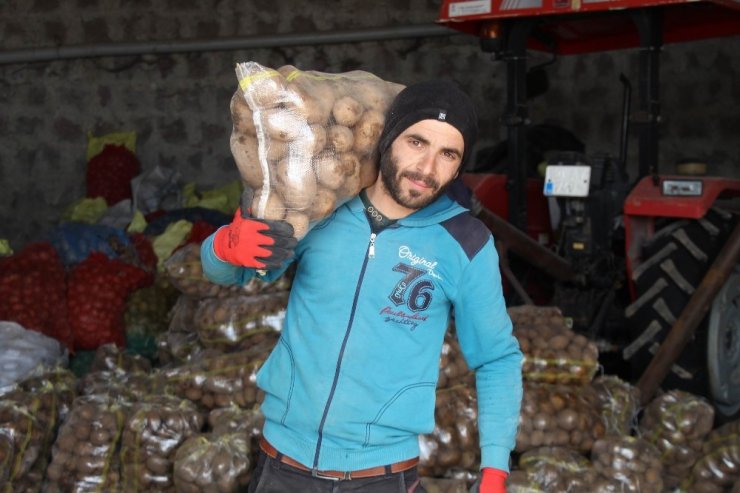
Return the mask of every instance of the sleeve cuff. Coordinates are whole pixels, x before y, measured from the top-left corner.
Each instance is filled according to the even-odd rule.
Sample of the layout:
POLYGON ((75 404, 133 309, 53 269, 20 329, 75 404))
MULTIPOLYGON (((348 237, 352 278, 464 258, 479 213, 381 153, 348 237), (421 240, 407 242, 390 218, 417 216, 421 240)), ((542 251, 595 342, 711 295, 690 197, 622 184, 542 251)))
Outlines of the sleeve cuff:
POLYGON ((511 451, 504 447, 493 445, 481 447, 481 468, 486 467, 494 468, 508 473, 510 471, 509 464, 511 451))

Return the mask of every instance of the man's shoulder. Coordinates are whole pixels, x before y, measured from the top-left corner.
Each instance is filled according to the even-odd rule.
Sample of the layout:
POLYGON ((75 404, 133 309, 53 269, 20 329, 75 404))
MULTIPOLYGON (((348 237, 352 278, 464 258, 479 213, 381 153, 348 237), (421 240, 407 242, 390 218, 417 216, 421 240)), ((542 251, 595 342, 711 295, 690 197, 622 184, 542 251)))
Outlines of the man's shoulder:
POLYGON ((440 224, 461 247, 470 260, 485 246, 492 234, 485 225, 478 219, 471 215, 467 210, 441 222, 440 224))

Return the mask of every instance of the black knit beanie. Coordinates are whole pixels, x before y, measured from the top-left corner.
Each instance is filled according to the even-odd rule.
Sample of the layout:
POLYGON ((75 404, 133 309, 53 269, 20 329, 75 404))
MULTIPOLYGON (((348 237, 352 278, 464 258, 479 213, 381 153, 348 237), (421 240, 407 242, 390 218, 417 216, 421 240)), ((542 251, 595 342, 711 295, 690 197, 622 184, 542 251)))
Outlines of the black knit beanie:
POLYGON ((447 122, 459 130, 464 140, 464 148, 461 166, 462 170, 470 158, 477 136, 477 117, 473 103, 467 94, 462 90, 458 84, 448 80, 434 80, 409 85, 398 94, 392 103, 386 115, 385 125, 379 139, 379 151, 382 155, 397 137, 410 126, 422 120, 431 119, 447 122))

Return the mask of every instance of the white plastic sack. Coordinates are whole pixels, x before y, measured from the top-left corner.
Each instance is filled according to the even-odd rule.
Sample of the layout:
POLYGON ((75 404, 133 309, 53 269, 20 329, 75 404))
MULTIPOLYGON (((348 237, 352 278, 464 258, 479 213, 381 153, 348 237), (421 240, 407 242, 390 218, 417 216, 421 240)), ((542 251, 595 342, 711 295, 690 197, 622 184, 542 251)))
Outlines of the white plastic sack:
POLYGON ((66 349, 60 342, 41 333, 26 329, 16 322, 8 321, 0 321, 0 395, 11 389, 16 383, 32 375, 34 371, 59 365, 68 366, 68 354, 66 349))

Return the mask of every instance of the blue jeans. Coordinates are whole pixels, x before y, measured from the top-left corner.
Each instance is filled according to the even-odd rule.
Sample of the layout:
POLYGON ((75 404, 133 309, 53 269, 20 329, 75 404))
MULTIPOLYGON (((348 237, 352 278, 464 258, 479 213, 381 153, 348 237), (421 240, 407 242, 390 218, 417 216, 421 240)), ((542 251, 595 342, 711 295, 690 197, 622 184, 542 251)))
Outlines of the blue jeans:
POLYGON ((270 457, 260 450, 259 460, 248 487, 248 493, 347 493, 351 492, 366 493, 426 493, 419 481, 418 471, 416 467, 402 472, 388 474, 375 477, 345 480, 337 480, 314 477, 310 472, 295 468, 270 457))

